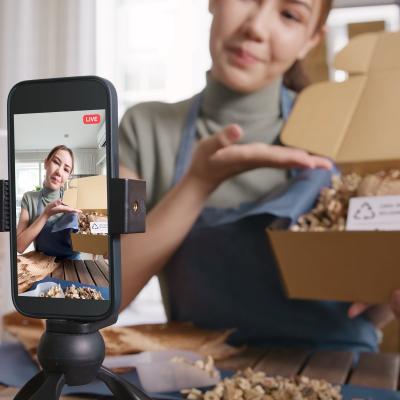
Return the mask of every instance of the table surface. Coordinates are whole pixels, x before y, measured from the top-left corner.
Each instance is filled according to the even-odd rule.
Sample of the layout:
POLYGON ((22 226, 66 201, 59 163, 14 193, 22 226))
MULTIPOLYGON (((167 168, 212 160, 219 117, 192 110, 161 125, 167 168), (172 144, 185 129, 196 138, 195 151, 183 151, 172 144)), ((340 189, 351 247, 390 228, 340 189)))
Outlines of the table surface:
POLYGON ((102 260, 64 260, 59 263, 59 267, 51 274, 51 277, 68 281, 79 282, 82 284, 93 285, 103 287, 109 287, 109 267, 106 261, 102 260))
MULTIPOLYGON (((300 374, 317 379, 324 379, 335 384, 348 384, 373 388, 399 390, 400 362, 400 355, 387 353, 362 353, 359 358, 351 352, 331 351, 324 351, 312 352, 300 349, 269 349, 249 348, 239 355, 217 363, 218 368, 229 370, 236 370, 251 367, 258 371, 263 371, 270 375, 277 375, 288 377, 300 374)), ((0 400, 12 399, 16 392, 16 389, 0 387, 0 400)), ((77 400, 83 397, 72 397, 65 398, 77 400)))
POLYGON ((400 358, 399 354, 381 353, 361 353, 359 358, 351 352, 335 351, 324 351, 312 352, 300 349, 277 349, 263 350, 250 348, 239 356, 217 363, 219 368, 237 370, 250 366, 258 371, 263 371, 270 375, 277 375, 289 377, 301 374, 316 379, 324 379, 335 384, 348 384, 375 388, 395 390, 399 389, 400 363, 400 358))

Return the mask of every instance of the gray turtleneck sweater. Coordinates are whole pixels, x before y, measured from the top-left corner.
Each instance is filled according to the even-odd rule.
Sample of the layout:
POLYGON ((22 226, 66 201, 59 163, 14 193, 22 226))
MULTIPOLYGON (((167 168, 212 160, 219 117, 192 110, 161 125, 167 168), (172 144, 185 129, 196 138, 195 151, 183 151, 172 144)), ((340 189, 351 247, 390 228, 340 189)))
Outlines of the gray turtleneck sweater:
MULTIPOLYGON (((183 127, 192 98, 178 103, 170 104, 155 102, 142 103, 132 107, 125 114, 119 127, 119 146, 120 162, 147 182, 147 203, 149 211, 159 201, 171 187, 179 145, 181 140, 183 127)), ((215 80, 208 73, 200 114, 196 123, 198 138, 207 137, 222 129, 226 124, 237 123, 243 128, 245 134, 242 143, 256 142, 273 143, 281 131, 283 123, 280 107, 280 80, 256 92, 249 94, 242 94, 229 89, 215 80)), ((226 208, 238 206, 242 202, 254 201, 285 182, 288 174, 283 170, 268 168, 262 168, 244 173, 224 182, 209 198, 207 206, 226 208)))
MULTIPOLYGON (((29 216, 29 226, 39 217, 38 208, 38 203, 41 192, 39 191, 32 191, 24 193, 21 202, 21 208, 27 209, 29 216)), ((58 190, 53 191, 48 188, 44 187, 42 190, 42 203, 44 208, 50 203, 60 198, 60 191, 58 190)), ((55 219, 62 214, 56 214, 49 218, 49 222, 55 219)))

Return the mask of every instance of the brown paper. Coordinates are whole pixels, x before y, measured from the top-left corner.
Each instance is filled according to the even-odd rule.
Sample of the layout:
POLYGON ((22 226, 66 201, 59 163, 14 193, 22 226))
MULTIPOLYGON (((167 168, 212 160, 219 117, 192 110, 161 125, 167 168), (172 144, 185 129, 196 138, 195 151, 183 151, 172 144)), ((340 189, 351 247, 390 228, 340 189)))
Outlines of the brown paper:
MULTIPOLYGON (((109 327, 100 331, 105 341, 107 356, 130 354, 146 351, 153 351, 171 349, 187 350, 197 352, 205 356, 210 355, 216 360, 221 360, 240 353, 243 349, 230 346, 224 342, 232 331, 228 330, 222 331, 205 330, 197 328, 190 323, 182 323, 173 322, 165 324, 153 324, 124 327, 109 327)), ((27 318, 15 312, 3 317, 5 329, 16 337, 35 360, 39 340, 45 329, 44 321, 27 318)))
POLYGON ((31 288, 34 283, 43 279, 50 275, 59 265, 55 262, 55 257, 51 257, 35 251, 34 251, 20 255, 17 256, 18 291, 18 293, 22 293, 26 291, 31 288))

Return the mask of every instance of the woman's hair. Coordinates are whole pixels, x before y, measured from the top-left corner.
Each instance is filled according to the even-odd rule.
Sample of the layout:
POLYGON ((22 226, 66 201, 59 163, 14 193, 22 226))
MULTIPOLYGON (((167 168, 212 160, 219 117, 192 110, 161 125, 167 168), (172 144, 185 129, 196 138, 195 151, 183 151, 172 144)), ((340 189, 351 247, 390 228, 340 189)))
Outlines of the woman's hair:
MULTIPOLYGON (((301 61, 298 59, 284 75, 284 83, 286 87, 296 92, 300 92, 302 90, 311 83, 311 82, 305 71, 301 61)), ((321 0, 321 10, 319 19, 316 27, 316 31, 321 30, 325 23, 332 8, 333 0, 321 0)))
POLYGON ((71 174, 74 168, 74 155, 71 149, 64 145, 59 145, 55 147, 49 152, 49 153, 46 158, 45 161, 51 161, 52 158, 54 154, 58 151, 66 151, 70 154, 72 161, 71 172, 71 174))

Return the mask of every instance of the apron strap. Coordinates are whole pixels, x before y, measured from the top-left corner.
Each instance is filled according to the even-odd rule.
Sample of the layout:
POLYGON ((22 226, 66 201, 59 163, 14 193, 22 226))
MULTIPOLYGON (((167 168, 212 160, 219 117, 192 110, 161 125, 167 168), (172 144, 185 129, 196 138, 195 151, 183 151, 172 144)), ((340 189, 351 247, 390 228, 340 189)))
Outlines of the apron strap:
POLYGON ((287 121, 293 108, 295 100, 288 89, 283 85, 281 87, 281 95, 280 99, 281 103, 281 109, 282 117, 284 121, 287 121))
POLYGON ((198 117, 203 96, 201 92, 193 98, 183 129, 183 133, 178 152, 177 156, 175 172, 173 180, 173 187, 178 183, 185 173, 188 166, 189 166, 190 160, 192 153, 192 148, 196 138, 196 121, 198 117))

